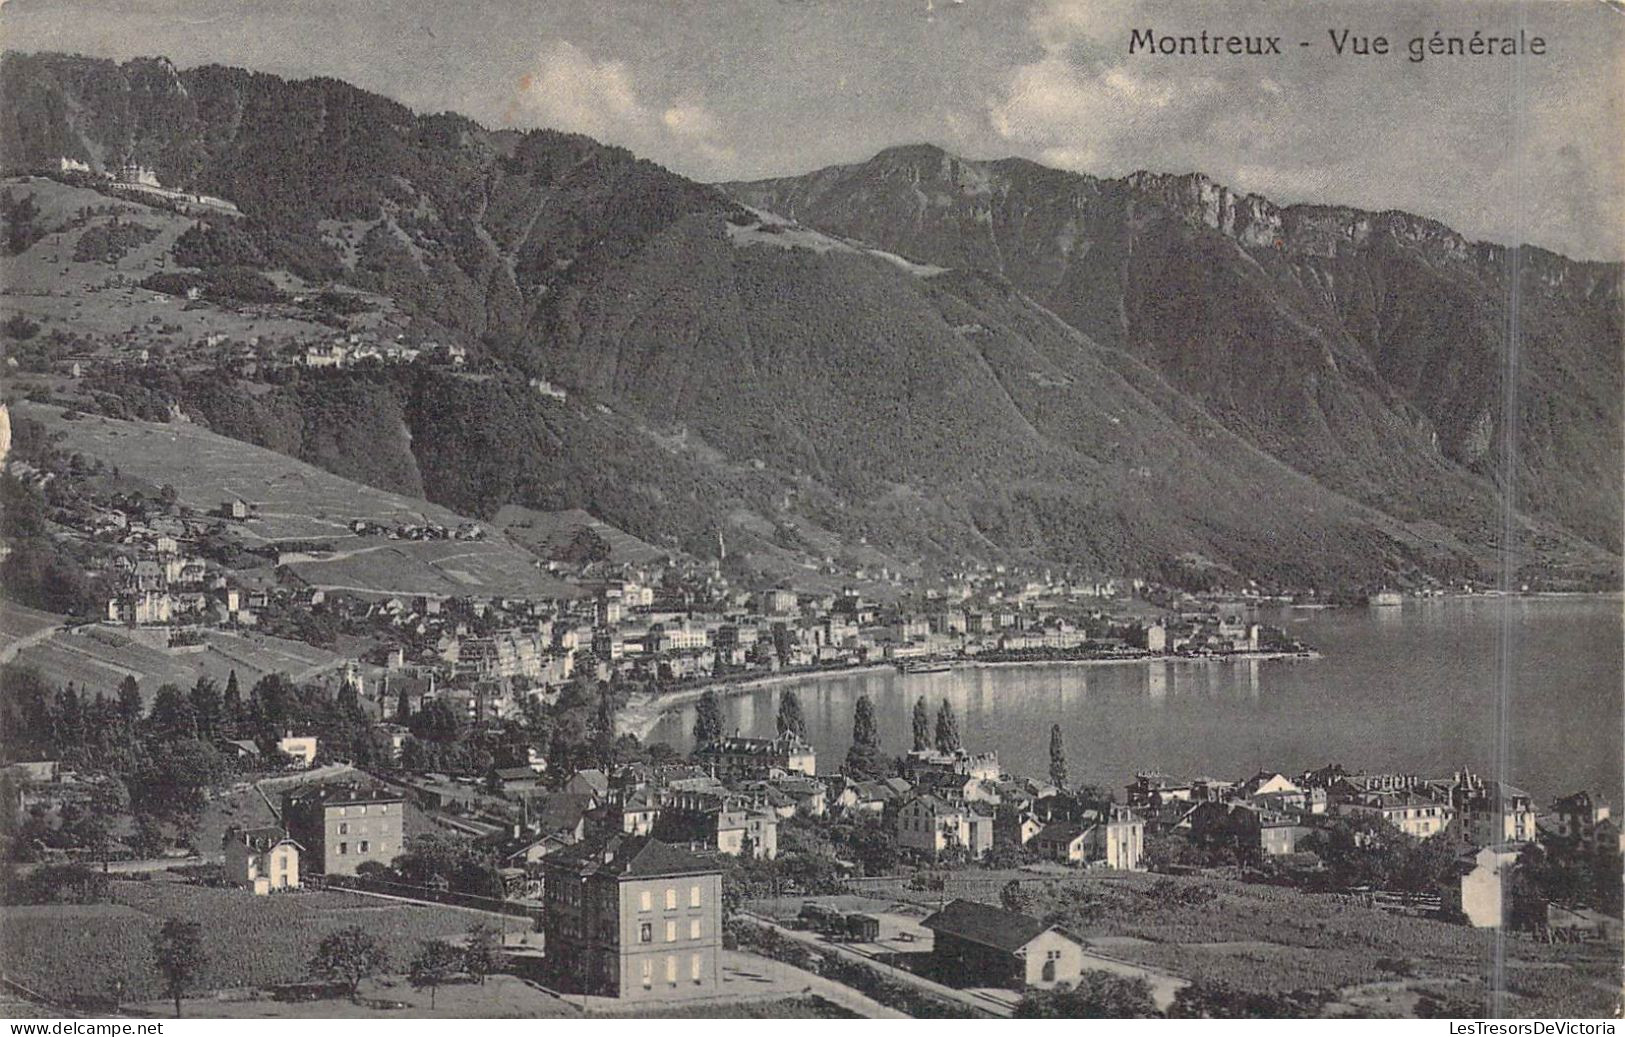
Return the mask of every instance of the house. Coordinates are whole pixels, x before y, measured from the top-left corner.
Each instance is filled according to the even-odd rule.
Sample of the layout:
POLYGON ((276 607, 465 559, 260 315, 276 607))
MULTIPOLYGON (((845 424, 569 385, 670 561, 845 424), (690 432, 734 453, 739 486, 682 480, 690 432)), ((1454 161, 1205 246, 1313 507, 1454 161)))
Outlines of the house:
POLYGON ((1142 772, 1137 775, 1134 783, 1126 786, 1126 802, 1132 806, 1156 807, 1170 801, 1189 802, 1195 797, 1192 783, 1175 779, 1158 772, 1142 772))
POLYGON ((895 830, 900 848, 936 857, 949 849, 964 849, 973 860, 983 857, 992 849, 994 838, 994 814, 992 808, 984 804, 950 800, 924 793, 907 800, 899 807, 895 823, 895 830))
POLYGON ((1472 772, 1460 771, 1455 774, 1450 785, 1441 792, 1456 812, 1453 830, 1460 842, 1470 846, 1481 847, 1507 842, 1529 842, 1536 838, 1536 815, 1531 794, 1499 780, 1486 780, 1472 772))
POLYGON ((314 764, 318 748, 318 740, 316 736, 295 736, 290 732, 278 741, 277 749, 293 759, 294 766, 307 768, 314 764))
POLYGON ((1625 849, 1617 823, 1611 818, 1611 807, 1608 802, 1584 790, 1557 800, 1553 807, 1554 822, 1552 826, 1552 834, 1560 839, 1572 841, 1585 848, 1593 850, 1607 848, 1617 852, 1625 849))
POLYGON ((300 886, 300 859, 303 848, 280 827, 270 826, 242 830, 233 826, 224 835, 225 871, 227 880, 238 886, 250 889, 257 895, 264 895, 274 890, 294 889, 300 886))
POLYGON ((239 521, 245 520, 250 516, 251 508, 247 501, 239 497, 235 497, 224 502, 221 507, 221 514, 227 518, 239 521))
POLYGON ((951 902, 920 923, 934 934, 932 955, 935 974, 953 977, 963 986, 1021 989, 1030 987, 1049 988, 1077 983, 1081 976, 1085 951, 1080 941, 1061 930, 1031 917, 963 899, 951 902))
POLYGON ((996 753, 975 754, 963 749, 957 749, 950 752, 942 752, 932 749, 910 751, 903 759, 903 768, 906 776, 916 782, 922 780, 922 775, 933 772, 960 775, 986 781, 997 781, 1001 776, 1001 769, 996 753))
POLYGON ((1045 826, 1033 836, 1028 845, 1043 857, 1067 864, 1095 864, 1119 870, 1140 870, 1144 844, 1144 822, 1137 814, 1125 808, 1113 806, 1103 819, 1084 821, 1059 821, 1045 826))
POLYGON ((728 737, 697 749, 694 754, 695 761, 711 768, 713 775, 725 781, 731 781, 768 778, 774 770, 811 776, 816 774, 816 757, 814 748, 793 734, 770 739, 760 738, 728 737))
POLYGON ((603 771, 596 768, 579 770, 567 780, 562 791, 573 794, 590 795, 600 799, 606 796, 609 789, 609 778, 603 771))
POLYGON ((1002 810, 995 817, 995 838, 997 842, 1017 846, 1027 846, 1042 829, 1043 825, 1030 811, 1002 810))
POLYGON ((402 851, 404 798, 385 787, 363 783, 333 781, 301 786, 283 793, 281 816, 289 835, 306 850, 304 869, 310 873, 353 875, 360 864, 371 861, 387 865, 402 851))
POLYGON ((1483 928, 1500 928, 1510 923, 1513 915, 1512 880, 1521 847, 1512 844, 1482 847, 1457 859, 1456 875, 1441 889, 1441 906, 1446 914, 1462 918, 1471 926, 1483 928))
POLYGON ((516 792, 540 789, 542 785, 541 775, 529 766, 493 768, 492 774, 495 784, 504 792, 516 792))
POLYGON ((1361 788, 1351 779, 1342 779, 1329 790, 1329 812, 1341 816, 1381 820, 1416 838, 1425 839, 1444 832, 1450 827, 1457 813, 1450 804, 1417 791, 1414 786, 1361 788))
POLYGON ((705 791, 677 794, 660 813, 654 833, 664 841, 697 849, 707 849, 733 856, 740 856, 748 850, 754 859, 775 859, 777 854, 778 817, 773 810, 759 805, 751 798, 705 791))
POLYGON ((544 858, 546 972, 551 983, 563 991, 626 999, 666 1002, 679 999, 716 997, 721 991, 722 881, 719 867, 692 854, 649 837, 616 833, 573 845, 544 858))
POLYGON ((60 761, 48 760, 46 761, 28 761, 13 763, 6 768, 8 774, 16 779, 32 783, 51 783, 60 779, 60 761))
POLYGON ((1292 816, 1246 803, 1207 802, 1197 805, 1189 814, 1190 837, 1193 843, 1209 847, 1230 847, 1242 852, 1264 856, 1276 856, 1296 853, 1299 840, 1312 831, 1292 816))
POLYGON ((217 742, 217 746, 221 753, 229 758, 241 761, 257 762, 261 754, 257 744, 251 739, 233 739, 219 738, 217 742))

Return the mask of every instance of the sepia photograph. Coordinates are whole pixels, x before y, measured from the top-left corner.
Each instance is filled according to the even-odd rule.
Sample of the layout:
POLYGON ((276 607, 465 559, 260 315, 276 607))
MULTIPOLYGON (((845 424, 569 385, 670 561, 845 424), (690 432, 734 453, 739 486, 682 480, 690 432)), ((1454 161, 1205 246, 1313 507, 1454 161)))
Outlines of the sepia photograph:
POLYGON ((1088 1019, 1203 1029, 1217 1020, 1429 1020, 1448 1033, 1614 1034, 1625 1000, 1625 618, 1625 4, 1589 0, 0 0, 0 1012, 12 1034, 203 1035, 231 1020, 298 1020, 325 1036, 460 1019, 626 1030, 643 1020, 1088 1019))

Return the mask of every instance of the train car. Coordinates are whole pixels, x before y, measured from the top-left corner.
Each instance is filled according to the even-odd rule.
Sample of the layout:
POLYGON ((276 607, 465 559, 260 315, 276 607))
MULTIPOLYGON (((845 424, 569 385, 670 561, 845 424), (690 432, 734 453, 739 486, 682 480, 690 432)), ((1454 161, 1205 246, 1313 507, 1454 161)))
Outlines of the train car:
POLYGON ((874 942, 878 940, 880 927, 879 919, 871 915, 859 913, 850 913, 845 916, 845 924, 848 938, 855 942, 874 942))

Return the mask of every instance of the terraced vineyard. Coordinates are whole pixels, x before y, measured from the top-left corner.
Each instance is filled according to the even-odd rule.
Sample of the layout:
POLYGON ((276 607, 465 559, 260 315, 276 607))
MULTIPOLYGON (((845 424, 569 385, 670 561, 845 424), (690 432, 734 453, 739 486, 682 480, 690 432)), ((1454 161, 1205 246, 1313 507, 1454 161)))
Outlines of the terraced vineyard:
POLYGON ((165 881, 115 883, 116 903, 10 907, 0 917, 0 947, 10 975, 25 985, 68 1001, 93 1001, 107 997, 116 979, 124 980, 126 1001, 162 998, 161 982, 151 965, 151 939, 167 918, 177 917, 202 923, 206 966, 197 984, 198 991, 256 987, 307 979, 306 964, 326 932, 359 923, 383 943, 395 964, 407 962, 422 940, 464 933, 482 917, 459 909, 404 904, 343 892, 299 892, 261 898, 239 890, 210 888, 165 881))

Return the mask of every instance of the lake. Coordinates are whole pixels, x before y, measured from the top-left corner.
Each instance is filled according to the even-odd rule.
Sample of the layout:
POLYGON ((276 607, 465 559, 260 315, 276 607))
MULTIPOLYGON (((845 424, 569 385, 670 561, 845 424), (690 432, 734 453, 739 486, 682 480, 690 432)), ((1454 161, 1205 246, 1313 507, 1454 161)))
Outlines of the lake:
MULTIPOLYGON (((1140 770, 1160 770, 1176 776, 1244 777, 1265 768, 1293 774, 1334 761, 1350 769, 1446 776, 1463 766, 1526 788, 1543 808, 1555 797, 1584 787, 1622 803, 1622 715, 1622 647, 1625 637, 1620 596, 1408 600, 1401 608, 1267 611, 1258 615, 1321 651, 1318 660, 975 667, 922 676, 885 672, 810 677, 801 682, 761 688, 723 700, 730 730, 755 737, 772 735, 779 697, 790 686, 800 697, 822 773, 835 773, 850 743, 854 703, 866 693, 875 704, 887 752, 909 749, 913 703, 924 695, 933 717, 943 697, 953 704, 966 748, 996 751, 1006 771, 1042 776, 1048 771, 1048 732, 1053 723, 1062 725, 1072 781, 1122 788, 1140 770)), ((694 712, 691 705, 661 718, 649 737, 688 750, 694 712)))

